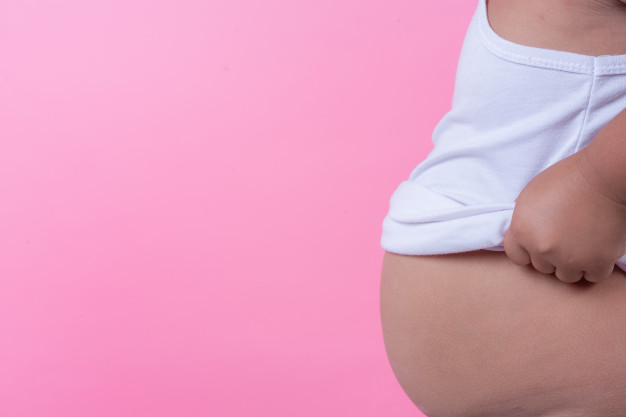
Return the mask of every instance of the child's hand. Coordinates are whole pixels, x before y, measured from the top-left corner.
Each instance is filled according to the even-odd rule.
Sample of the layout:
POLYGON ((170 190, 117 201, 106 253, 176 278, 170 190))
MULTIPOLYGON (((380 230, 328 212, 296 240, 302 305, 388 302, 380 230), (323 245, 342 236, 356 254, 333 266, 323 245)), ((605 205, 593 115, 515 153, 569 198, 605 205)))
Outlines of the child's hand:
POLYGON ((581 157, 584 149, 551 166, 532 179, 517 197, 509 229, 505 235, 503 244, 507 256, 518 265, 532 265, 536 270, 548 274, 554 273, 559 280, 566 282, 575 282, 583 278, 594 283, 610 275, 617 260, 626 253, 626 205, 611 198, 611 194, 602 189, 581 157))

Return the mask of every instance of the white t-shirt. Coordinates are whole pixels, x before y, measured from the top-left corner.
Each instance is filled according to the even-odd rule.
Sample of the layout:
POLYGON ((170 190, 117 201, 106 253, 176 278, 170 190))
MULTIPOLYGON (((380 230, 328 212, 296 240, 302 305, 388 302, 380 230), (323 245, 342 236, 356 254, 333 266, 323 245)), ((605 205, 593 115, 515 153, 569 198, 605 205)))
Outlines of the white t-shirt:
MULTIPOLYGON (((503 239, 510 223, 517 196, 531 179, 549 166, 578 151, 592 141, 602 127, 626 107, 626 55, 593 56, 526 46, 503 39, 492 30, 488 22, 485 0, 478 0, 478 5, 468 28, 458 64, 451 110, 440 120, 432 134, 433 150, 411 173, 408 180, 401 182, 391 197, 389 210, 382 224, 381 247, 390 252, 409 255, 444 254, 482 249, 503 251, 503 239)), ((626 271, 626 254, 616 265, 626 271)))

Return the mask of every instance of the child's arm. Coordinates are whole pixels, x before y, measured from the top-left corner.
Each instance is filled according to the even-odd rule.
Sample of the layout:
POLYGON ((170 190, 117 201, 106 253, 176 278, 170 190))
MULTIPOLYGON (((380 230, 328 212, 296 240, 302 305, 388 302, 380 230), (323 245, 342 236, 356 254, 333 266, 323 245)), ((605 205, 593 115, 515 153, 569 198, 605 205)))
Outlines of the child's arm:
POLYGON ((626 205, 626 108, 607 124, 603 128, 590 144, 580 151, 583 172, 591 179, 597 181, 594 185, 601 191, 606 192, 607 196, 621 204, 626 205))
POLYGON ((626 109, 607 124, 587 147, 551 166, 533 178, 518 196, 511 223, 504 239, 504 248, 509 258, 518 265, 531 265, 537 270, 548 274, 555 273, 558 279, 567 282, 574 282, 584 278, 595 283, 611 274, 616 261, 626 253, 626 109))

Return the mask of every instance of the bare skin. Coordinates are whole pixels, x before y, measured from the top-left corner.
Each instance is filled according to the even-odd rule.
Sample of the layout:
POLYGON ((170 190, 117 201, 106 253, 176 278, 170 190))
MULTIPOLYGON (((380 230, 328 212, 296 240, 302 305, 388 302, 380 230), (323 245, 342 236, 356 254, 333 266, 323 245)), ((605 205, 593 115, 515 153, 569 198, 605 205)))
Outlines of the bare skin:
POLYGON ((565 283, 526 266, 513 264, 503 252, 476 251, 456 254, 429 256, 409 256, 385 253, 381 285, 381 314, 384 339, 390 364, 400 384, 414 403, 430 417, 624 417, 626 413, 626 286, 626 273, 618 269, 599 283, 565 283))
POLYGON ((488 17, 490 25, 497 34, 507 40, 529 46, 573 52, 593 56, 626 54, 626 1, 612 0, 488 0, 488 17))
MULTIPOLYGON (((386 253, 382 269, 381 292, 381 315, 385 344, 390 363, 398 380, 411 400, 430 417, 625 417, 626 410, 626 273, 617 268, 606 278, 597 283, 564 283, 529 266, 516 265, 503 252, 481 251, 433 256, 409 256, 386 253)), ((626 2, 605 0, 488 0, 488 15, 491 26, 501 37, 520 44, 579 53, 592 56, 626 54, 626 2)))

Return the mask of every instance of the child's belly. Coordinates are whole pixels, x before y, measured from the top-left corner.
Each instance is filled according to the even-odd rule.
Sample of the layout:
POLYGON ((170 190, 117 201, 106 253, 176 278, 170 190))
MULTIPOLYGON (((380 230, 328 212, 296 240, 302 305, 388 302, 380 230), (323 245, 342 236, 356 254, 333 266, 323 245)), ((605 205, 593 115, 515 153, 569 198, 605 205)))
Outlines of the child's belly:
POLYGON ((489 22, 495 32, 507 40, 524 45, 548 49, 559 50, 594 56, 626 54, 626 3, 612 0, 488 0, 487 5, 489 22))
POLYGON ((626 273, 616 268, 611 276, 598 284, 566 284, 532 269, 513 264, 504 253, 481 250, 447 255, 423 256, 399 255, 387 252, 384 260, 381 285, 381 314, 385 344, 391 365, 401 385, 412 400, 426 413, 433 416, 547 416, 622 417, 626 415, 626 325, 626 273))

